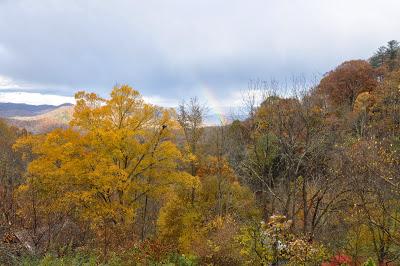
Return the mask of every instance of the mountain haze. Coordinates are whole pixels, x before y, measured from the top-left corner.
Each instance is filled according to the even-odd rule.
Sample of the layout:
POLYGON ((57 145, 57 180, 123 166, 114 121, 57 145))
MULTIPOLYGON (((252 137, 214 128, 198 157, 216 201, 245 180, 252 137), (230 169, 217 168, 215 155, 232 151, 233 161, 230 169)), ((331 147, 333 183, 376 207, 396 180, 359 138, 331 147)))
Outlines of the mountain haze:
POLYGON ((20 128, 24 128, 28 131, 34 133, 42 133, 47 132, 55 128, 65 128, 68 124, 72 117, 74 105, 70 104, 63 104, 58 106, 48 105, 34 105, 10 103, 0 103, 0 117, 8 121, 9 124, 20 128))

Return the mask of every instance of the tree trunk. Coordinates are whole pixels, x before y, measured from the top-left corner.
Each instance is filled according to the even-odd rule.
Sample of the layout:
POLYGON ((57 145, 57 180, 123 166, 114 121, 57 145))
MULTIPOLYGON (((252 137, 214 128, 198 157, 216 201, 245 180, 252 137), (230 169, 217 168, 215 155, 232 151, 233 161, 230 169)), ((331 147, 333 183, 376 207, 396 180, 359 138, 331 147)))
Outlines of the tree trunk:
POLYGON ((303 207, 303 232, 305 236, 307 234, 308 226, 308 214, 307 197, 306 184, 306 180, 303 176, 302 189, 303 207))
POLYGON ((146 223, 147 213, 148 197, 146 194, 145 199, 145 203, 143 213, 142 219, 143 218, 142 224, 141 235, 141 240, 143 241, 145 237, 145 231, 146 223))

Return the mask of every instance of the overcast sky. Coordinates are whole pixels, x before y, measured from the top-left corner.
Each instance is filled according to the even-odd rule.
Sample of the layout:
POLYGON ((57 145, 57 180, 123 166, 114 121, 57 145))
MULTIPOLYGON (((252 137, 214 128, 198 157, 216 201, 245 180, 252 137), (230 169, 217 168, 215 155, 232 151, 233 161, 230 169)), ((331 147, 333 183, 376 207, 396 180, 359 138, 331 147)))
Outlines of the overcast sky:
POLYGON ((0 101, 8 101, 34 103, 59 103, 73 99, 53 96, 40 97, 46 94, 72 97, 75 91, 84 89, 106 95, 114 84, 126 83, 136 88, 150 101, 163 105, 173 105, 185 98, 197 95, 202 100, 213 105, 225 106, 237 101, 250 79, 281 79, 295 75, 321 75, 345 60, 367 58, 380 46, 392 39, 400 39, 400 1, 396 0, 274 0, 145 0, 141 1, 97 0, 0 0, 0 101), (20 93, 29 91, 35 94, 20 93))

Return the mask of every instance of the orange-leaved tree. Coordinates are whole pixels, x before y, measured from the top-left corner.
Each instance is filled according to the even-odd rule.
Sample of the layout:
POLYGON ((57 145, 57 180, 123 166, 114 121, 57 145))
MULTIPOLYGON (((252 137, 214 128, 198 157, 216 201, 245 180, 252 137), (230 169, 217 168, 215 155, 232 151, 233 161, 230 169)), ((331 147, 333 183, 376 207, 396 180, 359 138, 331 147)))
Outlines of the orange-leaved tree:
POLYGON ((321 81, 318 87, 318 90, 327 96, 331 104, 336 106, 343 105, 347 105, 352 106, 356 98, 359 93, 374 90, 378 84, 375 71, 369 63, 363 60, 350 60, 352 61, 347 61, 338 66, 335 70, 328 72, 321 81))

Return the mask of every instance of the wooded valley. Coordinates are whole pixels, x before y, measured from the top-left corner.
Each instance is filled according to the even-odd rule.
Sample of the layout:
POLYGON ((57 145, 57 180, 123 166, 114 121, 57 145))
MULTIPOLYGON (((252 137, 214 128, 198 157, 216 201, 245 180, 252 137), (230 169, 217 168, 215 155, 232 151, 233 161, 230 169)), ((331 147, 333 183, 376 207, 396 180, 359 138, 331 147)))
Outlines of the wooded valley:
POLYGON ((254 81, 243 94, 244 118, 214 126, 206 125, 207 107, 195 98, 188 99, 175 109, 146 104, 139 92, 128 85, 115 85, 107 99, 86 91, 77 92, 73 115, 68 127, 37 135, 0 121, 0 264, 13 265, 400 265, 400 50, 398 42, 390 41, 367 60, 351 60, 342 63, 313 84, 297 77, 284 85, 277 82, 254 81), (263 98, 259 105, 255 95, 263 98))

